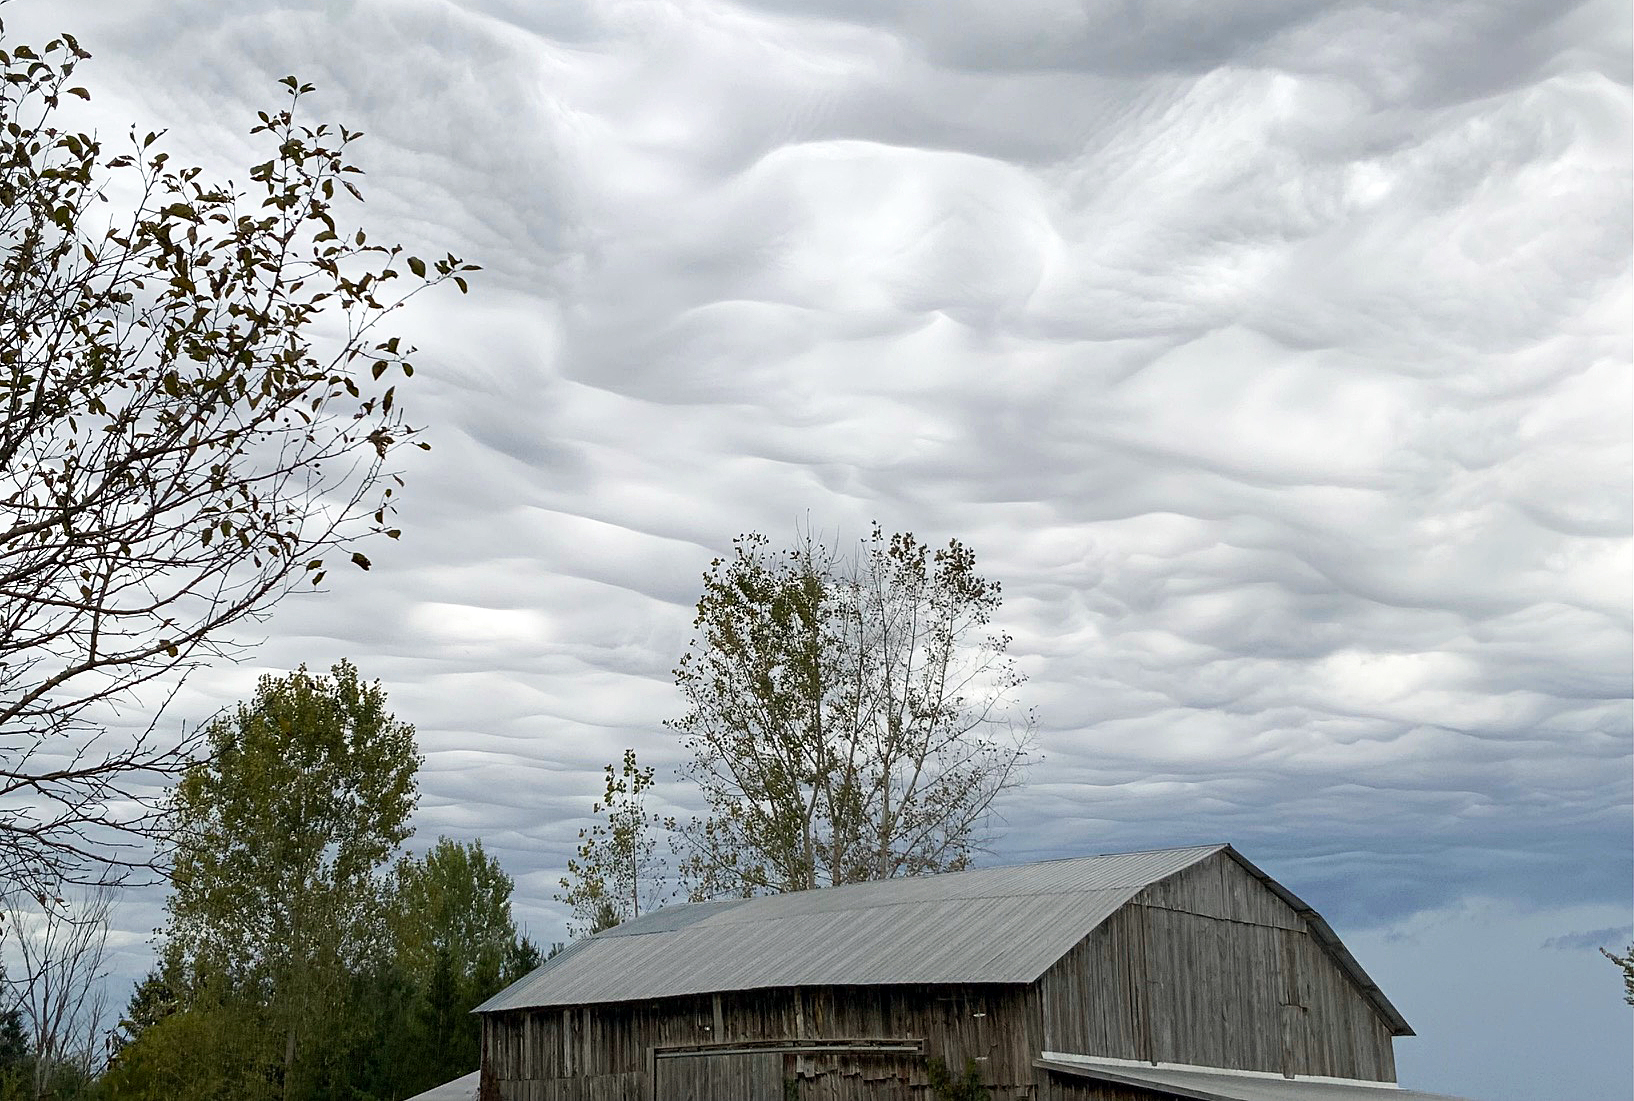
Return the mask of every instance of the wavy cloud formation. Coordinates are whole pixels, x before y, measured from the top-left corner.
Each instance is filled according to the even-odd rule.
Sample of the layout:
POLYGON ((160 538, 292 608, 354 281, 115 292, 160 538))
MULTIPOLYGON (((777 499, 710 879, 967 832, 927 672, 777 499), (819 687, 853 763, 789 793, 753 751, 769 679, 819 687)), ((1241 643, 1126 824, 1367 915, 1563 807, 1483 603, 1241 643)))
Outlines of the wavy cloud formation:
MULTIPOLYGON (((1346 925, 1384 927, 1484 898, 1529 908, 1625 904, 1630 884, 1630 53, 1627 11, 1609 2, 1167 1, 1128 5, 887 1, 365 0, 147 3, 54 10, 96 52, 97 118, 164 122, 183 152, 223 168, 243 161, 242 125, 288 70, 320 85, 321 113, 368 131, 369 225, 423 249, 454 251, 487 267, 470 300, 431 302, 405 321, 426 351, 417 402, 436 449, 411 469, 402 546, 322 599, 291 600, 268 627, 264 669, 352 656, 418 727, 426 756, 421 836, 481 834, 517 874, 524 909, 541 931, 560 920, 550 896, 605 763, 630 744, 660 767, 680 756, 659 724, 678 708, 667 674, 687 639, 700 572, 739 530, 791 534, 798 522, 856 535, 868 521, 970 543, 1003 590, 1047 765, 1002 811, 995 860, 1229 838, 1346 925)), ((257 668, 197 677, 181 703, 195 716, 250 690, 257 668)), ((45 18, 36 7, 7 12, 14 32, 45 18)))

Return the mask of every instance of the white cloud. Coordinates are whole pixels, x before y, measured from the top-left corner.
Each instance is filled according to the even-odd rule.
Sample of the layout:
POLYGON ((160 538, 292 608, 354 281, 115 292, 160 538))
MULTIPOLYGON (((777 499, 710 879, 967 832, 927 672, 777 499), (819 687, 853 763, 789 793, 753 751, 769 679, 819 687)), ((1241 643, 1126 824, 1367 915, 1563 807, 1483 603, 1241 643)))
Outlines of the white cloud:
MULTIPOLYGON (((435 446, 409 466, 400 544, 372 552, 377 568, 280 608, 255 663, 201 674, 176 704, 190 719, 251 691, 257 673, 348 657, 382 680, 426 750, 420 834, 481 835, 517 876, 522 913, 548 939, 561 915, 549 898, 605 763, 630 745, 665 769, 680 757, 660 723, 679 711, 668 673, 686 642, 700 572, 744 529, 791 537, 798 522, 859 535, 868 521, 970 543, 1003 589, 1047 764, 1005 809, 995 859, 1228 838, 1343 923, 1408 922, 1422 908, 1455 915, 1468 896, 1587 908, 1626 898, 1630 728, 1630 164, 1627 12, 1610 3, 1169 3, 1098 10, 1046 0, 1021 5, 880 3, 365 0, 346 4, 64 4, 51 18, 83 28, 100 126, 167 124, 180 151, 224 173, 247 156, 242 131, 286 71, 320 84, 315 110, 363 130, 371 230, 485 265, 469 299, 428 300, 402 316, 423 368, 401 394, 435 446)), ((1424 1048, 1452 1068, 1474 1065, 1420 1022, 1424 1048)), ((41 8, 11 6, 8 29, 39 26, 41 8)), ((1428 1006, 1433 1024, 1479 1007, 1452 1000, 1428 1006)))

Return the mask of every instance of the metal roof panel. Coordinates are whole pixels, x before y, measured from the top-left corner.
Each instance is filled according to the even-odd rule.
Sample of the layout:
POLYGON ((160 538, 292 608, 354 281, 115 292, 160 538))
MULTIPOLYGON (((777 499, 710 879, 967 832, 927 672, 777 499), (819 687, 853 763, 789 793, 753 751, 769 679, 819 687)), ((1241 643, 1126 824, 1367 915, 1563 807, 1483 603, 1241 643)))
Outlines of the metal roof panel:
POLYGON ((1392 1082, 1369 1082, 1300 1076, 1293 1079, 1275 1075, 1213 1068, 1176 1066, 1168 1064, 1141 1064, 1082 1056, 1047 1053, 1033 1065, 1059 1075, 1113 1085, 1150 1089, 1166 1097, 1184 1098, 1193 1101, 1461 1101, 1451 1097, 1405 1089, 1392 1082))
POLYGON ((772 987, 1031 982, 1141 889, 1225 848, 1216 845, 1059 860, 851 885, 781 895, 668 907, 579 942, 477 1008, 477 1012, 648 999, 772 987))

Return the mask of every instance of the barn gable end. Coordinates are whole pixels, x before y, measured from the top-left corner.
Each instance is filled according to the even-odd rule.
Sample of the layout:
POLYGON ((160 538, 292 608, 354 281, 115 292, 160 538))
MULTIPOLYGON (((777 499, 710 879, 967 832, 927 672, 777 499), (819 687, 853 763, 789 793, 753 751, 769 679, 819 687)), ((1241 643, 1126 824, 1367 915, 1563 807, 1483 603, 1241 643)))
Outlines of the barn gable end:
POLYGON ((1394 1082, 1393 1035, 1411 1035, 1405 1021, 1339 943, 1322 918, 1228 847, 1144 889, 1052 967, 1035 985, 1034 1020, 1045 1051, 1082 1053, 1131 1060, 1394 1082))

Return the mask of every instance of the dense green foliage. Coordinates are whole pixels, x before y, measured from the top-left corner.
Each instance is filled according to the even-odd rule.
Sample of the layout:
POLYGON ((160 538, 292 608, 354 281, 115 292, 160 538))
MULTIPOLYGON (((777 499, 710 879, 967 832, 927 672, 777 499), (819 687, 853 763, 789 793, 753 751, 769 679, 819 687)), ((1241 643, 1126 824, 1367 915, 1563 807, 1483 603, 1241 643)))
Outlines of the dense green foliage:
POLYGON ((389 715, 384 692, 343 661, 324 677, 302 669, 288 676, 262 678, 254 699, 208 727, 209 755, 189 768, 174 792, 172 811, 177 837, 160 964, 135 991, 122 1022, 119 1045, 102 1085, 108 1098, 366 1100, 406 1097, 476 1068, 477 1028, 469 1009, 538 963, 538 949, 517 934, 510 910, 511 880, 481 846, 441 838, 424 856, 398 856, 416 800, 417 753, 412 728, 389 715))
POLYGON ((396 869, 391 911, 392 957, 398 972, 417 995, 415 1018, 407 1027, 408 1034, 419 1038, 410 1060, 428 1086, 476 1068, 480 1054, 479 1021, 469 1011, 504 986, 534 969, 542 960, 537 947, 516 932, 509 907, 514 883, 478 841, 469 845, 441 838, 423 858, 405 858, 396 869))
POLYGON ((251 1098, 264 1080, 281 1083, 280 1096, 307 1096, 349 1061, 354 1022, 347 1010, 354 980, 388 957, 387 863, 409 832, 418 760, 412 729, 387 715, 383 690, 363 684, 351 664, 342 662, 325 678, 301 670, 285 678, 264 677, 253 700, 207 727, 208 756, 187 770, 173 796, 175 844, 165 941, 177 958, 180 982, 198 996, 244 1012, 254 1006, 254 1042, 223 1049, 213 1063, 239 1068, 238 1095, 251 1098))
POLYGON ((25 1083, 33 1079, 29 1067, 30 1052, 21 1012, 12 1005, 14 998, 4 965, 0 959, 0 1101, 8 1101, 25 1096, 25 1083))

